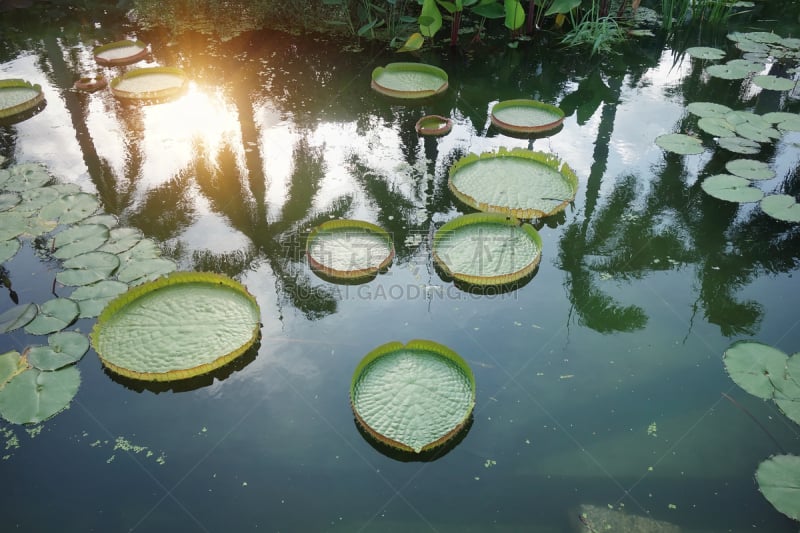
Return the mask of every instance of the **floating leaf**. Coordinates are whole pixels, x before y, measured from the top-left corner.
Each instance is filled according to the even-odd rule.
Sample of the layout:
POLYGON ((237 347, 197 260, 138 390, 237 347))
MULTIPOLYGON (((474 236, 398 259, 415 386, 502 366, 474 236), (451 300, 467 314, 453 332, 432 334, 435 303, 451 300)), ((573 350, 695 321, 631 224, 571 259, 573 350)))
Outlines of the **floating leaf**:
POLYGON ((800 457, 792 455, 776 455, 762 462, 758 467, 756 473, 756 479, 760 490, 766 499, 780 512, 794 520, 800 520, 800 457))
POLYGON ((800 206, 792 196, 781 194, 767 195, 762 199, 760 205, 762 210, 770 216, 776 219, 788 222, 800 222, 800 206))
POLYGON ((224 365, 244 353, 257 339, 260 329, 260 314, 257 302, 240 283, 219 274, 190 272, 177 272, 168 276, 131 289, 111 302, 101 314, 94 327, 91 336, 92 344, 105 366, 118 374, 136 379, 160 381, 168 381, 192 377, 209 372, 224 365))
POLYGON ((26 163, 14 166, 9 169, 9 174, 3 185, 3 189, 12 192, 20 192, 43 186, 53 179, 45 167, 37 163, 26 163))
POLYGON ((74 397, 80 385, 80 374, 76 366, 69 366, 60 370, 44 372, 33 368, 27 370, 14 377, 4 388, 0 389, 0 415, 10 422, 18 424, 33 424, 43 422, 66 408, 74 397))
POLYGON ((128 284, 135 285, 150 281, 175 271, 177 267, 174 261, 164 258, 155 258, 153 259, 146 259, 129 261, 121 265, 117 273, 117 279, 128 284))
POLYGON ((729 107, 721 104, 710 102, 692 102, 687 105, 687 111, 699 117, 723 117, 733 110, 729 107))
POLYGON ((701 154, 704 150, 700 139, 688 135, 677 133, 659 135, 655 140, 658 146, 667 151, 682 155, 692 155, 701 154))
POLYGON ((725 63, 730 67, 739 68, 747 70, 749 73, 753 73, 758 72, 764 69, 765 65, 762 61, 757 61, 745 59, 734 59, 725 63))
POLYGON ((381 442, 402 450, 418 453, 443 444, 459 433, 470 417, 475 401, 475 384, 473 374, 466 362, 457 354, 448 348, 432 341, 413 340, 404 346, 398 342, 391 342, 378 347, 365 356, 355 370, 350 387, 351 405, 359 424, 372 436, 381 442))
POLYGON ((703 117, 698 120, 698 127, 711 135, 719 137, 727 137, 736 136, 736 132, 734 130, 734 126, 729 123, 728 121, 721 117, 703 117))
POLYGON ((72 286, 88 285, 106 279, 119 267, 120 263, 119 259, 116 255, 105 252, 94 251, 79 255, 65 261, 63 265, 66 269, 61 271, 56 274, 56 280, 63 285, 72 286))
POLYGON ((26 360, 16 351, 10 351, 0 355, 0 389, 2 389, 8 381, 18 374, 27 369, 26 360))
POLYGON ((80 360, 89 348, 89 341, 86 335, 76 332, 60 332, 52 334, 48 338, 48 346, 37 346, 30 348, 27 354, 28 362, 33 366, 41 370, 56 370, 80 360))
POLYGON ((137 243, 131 248, 118 254, 122 267, 129 263, 146 259, 153 259, 161 256, 161 251, 157 244, 152 239, 144 238, 137 243))
POLYGON ((765 54, 769 54, 771 50, 769 46, 759 43, 748 40, 741 40, 735 44, 736 48, 744 52, 751 53, 765 54))
POLYGON ((407 40, 402 47, 397 50, 398 53, 402 52, 415 51, 420 49, 424 43, 424 36, 418 32, 412 34, 407 40))
POLYGON ((517 133, 537 133, 555 129, 562 124, 565 117, 564 111, 557 107, 543 102, 529 99, 513 99, 499 102, 492 107, 491 114, 491 122, 500 129, 517 133))
POLYGON ((724 364, 726 370, 735 383, 747 392, 763 399, 773 399, 775 395, 775 384, 784 378, 786 365, 788 358, 784 352, 766 344, 753 341, 739 341, 728 347, 723 356, 724 364))
POLYGON ((780 137, 780 133, 772 127, 761 128, 751 123, 745 122, 737 125, 735 128, 738 135, 744 138, 763 143, 767 143, 772 142, 772 139, 780 137))
POLYGON ((13 212, 0 212, 0 241, 4 241, 12 239, 22 234, 25 230, 26 226, 25 219, 19 215, 13 212))
POLYGON ((751 74, 750 70, 740 65, 718 64, 709 66, 706 68, 706 72, 711 76, 728 80, 744 79, 751 74))
POLYGON ((800 132, 800 116, 796 116, 792 118, 788 118, 777 123, 776 127, 781 131, 786 132, 800 132))
POLYGON ((0 193, 0 212, 7 211, 15 206, 20 203, 21 199, 20 195, 16 193, 10 192, 5 193, 0 193))
POLYGON ((756 31, 754 32, 749 32, 745 33, 746 39, 755 42, 759 43, 772 44, 779 44, 783 40, 780 36, 776 34, 771 32, 756 31))
POLYGON ((108 239, 106 243, 97 250, 114 254, 118 254, 128 250, 140 241, 143 237, 142 232, 135 228, 123 227, 121 228, 114 228, 110 230, 108 239))
POLYGON ((71 300, 66 298, 55 298, 45 302, 40 306, 38 315, 24 327, 26 332, 33 335, 45 335, 59 331, 73 322, 78 315, 78 304, 71 300))
POLYGON ((97 47, 93 50, 93 54, 97 63, 104 66, 117 66, 128 65, 139 61, 147 57, 148 53, 147 48, 147 44, 141 41, 122 40, 105 44, 97 47))
POLYGON ((60 197, 60 193, 52 186, 46 186, 44 187, 38 187, 24 191, 20 193, 21 201, 14 211, 25 216, 31 216, 38 215, 40 210, 45 206, 51 203, 60 197))
POLYGON ((437 67, 421 63, 391 63, 383 67, 376 67, 372 73, 372 89, 392 97, 413 99, 430 97, 446 90, 448 86, 448 77, 445 71, 437 67))
POLYGON ((308 236, 306 244, 306 253, 309 263, 314 270, 336 278, 355 279, 373 276, 388 267, 394 256, 394 247, 390 235, 380 227, 367 222, 355 220, 332 220, 324 223, 314 228, 308 236))
POLYGON ((719 146, 732 152, 748 155, 756 154, 760 151, 760 147, 758 143, 754 141, 740 137, 721 137, 716 140, 719 146))
POLYGON ((708 194, 719 199, 731 202, 739 203, 758 202, 763 196, 763 192, 759 189, 752 187, 752 183, 748 180, 744 178, 727 174, 720 174, 711 176, 703 180, 700 187, 708 194))
POLYGON ((577 192, 578 179, 568 164, 551 154, 522 149, 507 150, 501 147, 497 152, 486 152, 480 155, 472 154, 461 158, 450 167, 448 186, 459 200, 480 211, 507 214, 523 219, 546 217, 564 210, 569 203, 573 201, 577 192))
POLYGON ((81 224, 100 224, 105 226, 110 229, 116 227, 119 222, 117 217, 113 215, 109 214, 98 214, 89 217, 83 220, 81 224))
POLYGON ((769 90, 782 91, 788 91, 793 89, 796 83, 794 80, 779 77, 771 75, 758 75, 753 78, 753 83, 761 88, 769 90))
POLYGON ((16 239, 11 239, 0 242, 0 263, 4 263, 14 257, 21 246, 20 240, 16 239))
POLYGON ((731 174, 752 180, 766 180, 774 178, 776 174, 766 163, 759 161, 748 159, 735 159, 726 163, 725 167, 731 174))
POLYGON ((97 283, 90 285, 78 287, 69 297, 72 300, 77 302, 79 307, 79 318, 86 318, 97 317, 111 300, 128 290, 128 284, 115 280, 104 280, 97 283))
POLYGON ((520 225, 518 220, 504 215, 484 213, 475 213, 458 217, 442 226, 435 234, 433 244, 433 258, 450 277, 475 285, 497 285, 510 283, 518 280, 533 272, 541 259, 542 241, 537 231, 529 224, 520 225))
POLYGON ((24 326, 32 321, 36 316, 38 312, 38 307, 34 304, 30 303, 18 305, 7 310, 0 314, 0 333, 7 333, 24 326))
POLYGON ((60 259, 67 259, 95 250, 107 242, 109 235, 109 231, 107 227, 99 224, 81 224, 69 227, 55 235, 53 244, 56 249, 53 255, 60 259))
POLYGON ((112 94, 119 99, 146 102, 155 102, 171 100, 181 95, 187 89, 189 81, 185 72, 181 68, 161 66, 159 67, 148 67, 132 69, 113 79, 110 84, 112 94))
POLYGON ((60 224, 73 224, 86 218, 96 212, 100 205, 98 199, 92 194, 79 192, 81 193, 65 194, 43 208, 40 212, 40 216, 46 219, 55 220, 60 224))
POLYGON ((691 47, 686 49, 686 53, 695 59, 710 60, 716 60, 721 59, 725 56, 725 52, 723 50, 716 48, 701 46, 691 47))

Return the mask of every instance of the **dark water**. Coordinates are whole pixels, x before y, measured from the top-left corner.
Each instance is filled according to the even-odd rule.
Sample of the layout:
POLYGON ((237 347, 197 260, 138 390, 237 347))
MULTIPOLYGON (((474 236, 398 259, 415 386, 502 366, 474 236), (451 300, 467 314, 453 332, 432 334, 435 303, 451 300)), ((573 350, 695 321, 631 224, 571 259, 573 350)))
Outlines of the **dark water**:
MULTIPOLYGON (((781 450, 743 410, 750 412, 790 454, 800 452, 799 429, 773 406, 746 394, 726 376, 720 356, 737 339, 756 339, 792 354, 800 349, 796 275, 800 258, 798 227, 771 220, 753 204, 738 206, 709 198, 698 184, 737 156, 710 147, 699 156, 670 156, 654 145, 655 136, 694 127, 684 105, 709 99, 739 109, 800 111, 797 92, 775 93, 702 75, 702 65, 679 51, 697 44, 731 47, 722 33, 692 31, 675 39, 643 38, 603 59, 556 48, 546 38, 508 49, 504 40, 406 58, 379 48, 264 31, 217 43, 197 34, 169 37, 108 20, 55 27, 37 24, 4 33, 0 77, 25 79, 43 86, 48 104, 38 115, 2 130, 0 153, 12 162, 43 161, 57 178, 99 195, 105 210, 157 240, 181 268, 223 272, 242 281, 259 300, 264 324, 259 349, 210 377, 169 387, 136 383, 106 373, 92 350, 79 363, 83 384, 70 409, 44 423, 38 436, 3 422, 6 459, 1 462, 3 531, 582 531, 579 506, 587 504, 670 522, 689 532, 734 531, 795 532, 798 526, 778 512, 759 494, 753 475, 758 463, 781 450), (514 291, 481 295, 465 292, 440 276, 429 261, 428 234, 466 209, 447 190, 447 170, 459 157, 501 147, 528 147, 557 154, 571 165, 581 181, 577 197, 564 213, 537 224, 544 243, 542 261, 534 276, 514 291), (470 430, 446 454, 431 461, 410 461, 373 445, 356 427, 347 397, 353 370, 364 355, 385 341, 432 339, 459 352, 476 373, 477 401, 470 430), (319 278, 305 266, 301 236, 316 223, 336 217, 361 218, 381 225, 393 235, 398 254, 389 272, 364 285, 336 285, 319 278), (136 37, 152 45, 150 64, 181 66, 193 81, 187 94, 175 102, 146 106, 124 106, 106 90, 89 95, 72 91, 74 79, 96 71, 110 78, 131 67, 98 68, 91 54, 96 43, 136 37), (371 69, 397 60, 420 60, 443 67, 450 76, 450 90, 433 101, 402 105, 370 90, 371 69), (488 110, 497 101, 521 96, 559 105, 568 113, 562 130, 552 137, 532 140, 508 137, 489 126, 488 110), (455 128, 446 138, 419 138, 413 128, 418 118, 431 112, 452 117, 455 128)), ((40 260, 29 244, 5 266, 21 302, 48 300, 58 262, 40 260)), ((800 134, 792 133, 755 156, 777 170, 776 178, 758 185, 764 190, 799 195, 800 134)), ((762 12, 748 24, 796 35, 796 21, 762 12)), ((43 339, 16 332, 0 336, 0 351, 43 343, 43 339)), ((75 327, 88 332, 93 322, 85 319, 75 327)), ((14 304, 3 295, 0 313, 14 304)))

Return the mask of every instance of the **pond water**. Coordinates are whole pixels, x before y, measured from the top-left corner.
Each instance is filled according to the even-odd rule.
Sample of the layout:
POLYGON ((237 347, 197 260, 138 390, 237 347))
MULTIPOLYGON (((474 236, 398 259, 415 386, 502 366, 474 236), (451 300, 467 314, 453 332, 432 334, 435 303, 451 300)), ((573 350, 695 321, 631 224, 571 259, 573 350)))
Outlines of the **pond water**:
MULTIPOLYGON (((19 531, 523 531, 552 532, 589 531, 578 516, 591 505, 628 519, 627 531, 674 531, 665 525, 635 520, 645 516, 690 532, 735 531, 797 532, 798 524, 780 513, 759 493, 753 474, 761 461, 779 452, 800 453, 800 431, 774 405, 747 394, 726 375, 721 354, 737 339, 758 340, 791 354, 800 350, 796 279, 800 257, 799 226, 772 220, 754 204, 733 205, 706 195, 699 183, 739 156, 718 148, 684 109, 689 102, 712 101, 757 112, 800 111, 800 91, 764 91, 749 83, 705 76, 704 63, 682 53, 686 46, 711 45, 738 54, 723 33, 693 31, 675 39, 648 36, 606 58, 560 49, 544 38, 509 48, 506 39, 403 57, 377 46, 262 31, 220 42, 195 34, 173 37, 141 31, 115 19, 91 25, 31 27, 4 33, 0 76, 41 84, 48 105, 31 119, 1 128, 0 152, 10 163, 43 162, 57 179, 99 196, 103 210, 154 239, 182 269, 222 272, 243 282, 261 305, 263 328, 258 349, 211 376, 171 385, 149 385, 109 374, 91 349, 78 364, 83 383, 69 409, 33 429, 0 421, 4 529, 19 531), (468 209, 447 190, 448 170, 461 156, 517 146, 556 154, 573 168, 579 179, 578 195, 563 213, 536 222, 543 241, 541 262, 534 274, 509 291, 469 292, 442 276, 430 260, 430 234, 468 209), (348 397, 352 374, 362 357, 382 343, 420 338, 447 345, 470 363, 477 386, 476 406, 468 428, 452 446, 419 460, 376 446, 355 424, 348 397), (393 237, 397 255, 388 271, 363 285, 335 284, 309 270, 303 251, 305 233, 321 221, 347 216, 383 226, 393 237), (111 78, 133 67, 180 66, 191 80, 186 95, 157 105, 124 105, 106 89, 88 95, 71 89, 76 78, 99 73, 111 78), (450 88, 430 101, 393 101, 369 88, 372 69, 397 60, 423 61, 446 70, 450 88), (559 106, 567 113, 562 129, 547 138, 510 137, 491 127, 489 111, 496 101, 528 97, 559 106), (94 45, 124 37, 148 41, 153 56, 131 67, 98 67, 91 54, 94 45), (705 152, 688 157, 667 153, 653 143, 658 134, 692 130, 704 139, 705 152), (419 137, 413 125, 427 113, 451 117, 454 129, 444 137, 419 137)), ((40 303, 71 289, 53 285, 60 263, 29 241, 3 266, 19 301, 40 303)), ((756 185, 766 192, 800 193, 800 134, 789 132, 754 156, 774 169, 777 177, 756 185)), ((0 352, 47 342, 18 330, 0 336, 0 352)), ((779 29, 766 11, 748 25, 797 35, 796 20, 779 29)), ((81 319, 69 328, 88 333, 94 320, 81 319)), ((0 313, 15 305, 3 292, 0 313)))

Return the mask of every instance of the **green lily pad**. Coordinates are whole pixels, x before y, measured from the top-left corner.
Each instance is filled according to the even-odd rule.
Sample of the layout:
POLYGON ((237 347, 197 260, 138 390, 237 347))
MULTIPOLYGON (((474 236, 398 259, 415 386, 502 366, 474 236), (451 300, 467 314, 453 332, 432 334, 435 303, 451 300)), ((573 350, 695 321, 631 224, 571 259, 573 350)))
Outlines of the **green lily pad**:
POLYGON ((699 117, 723 117, 733 110, 729 107, 721 104, 710 102, 692 102, 687 105, 687 111, 699 117))
POLYGON ((32 303, 27 304, 20 304, 9 309, 0 314, 0 333, 8 333, 26 325, 32 321, 36 316, 38 312, 37 306, 32 303))
POLYGON ((800 132, 800 116, 796 116, 792 118, 788 118, 777 123, 777 129, 783 132, 800 132))
POLYGON ((756 154, 760 151, 760 147, 758 143, 752 140, 739 137, 721 137, 716 139, 717 144, 721 147, 729 151, 741 154, 748 155, 756 154))
POLYGON ((375 90, 383 94, 397 98, 413 99, 430 97, 445 91, 448 86, 448 77, 445 71, 435 66, 419 63, 398 62, 389 64, 384 67, 378 67, 373 70, 371 86, 375 90))
POLYGON ((766 344, 753 341, 738 341, 729 347, 722 356, 726 370, 735 383, 749 393, 763 399, 775 399, 777 384, 780 391, 784 388, 780 382, 785 379, 785 371, 788 358, 784 352, 766 344))
POLYGON ((461 281, 475 285, 499 285, 514 282, 530 274, 539 263, 541 257, 542 241, 537 231, 529 224, 522 224, 516 219, 504 215, 485 213, 475 213, 458 217, 442 226, 435 234, 432 249, 434 259, 441 268, 450 276, 461 281))
POLYGON ((733 59, 726 63, 729 67, 746 69, 750 74, 762 71, 765 67, 764 61, 759 61, 744 59, 733 59))
POLYGON ((370 277, 387 268, 394 257, 394 248, 391 237, 385 230, 371 223, 355 220, 332 220, 319 225, 311 231, 306 242, 306 253, 309 264, 316 271, 335 278, 354 279, 370 277))
POLYGON ((57 227, 57 223, 54 221, 45 220, 37 217, 29 217, 25 219, 26 224, 23 236, 36 237, 42 236, 53 231, 57 227))
POLYGON ((115 298, 129 289, 128 284, 115 280, 103 280, 91 285, 81 286, 77 288, 70 294, 69 298, 77 303, 79 307, 79 318, 88 318, 97 317, 108 304, 115 298))
POLYGON ((778 44, 788 49, 795 50, 800 50, 800 38, 782 38, 778 44))
POLYGON ((15 376, 28 368, 26 361, 17 351, 10 351, 0 355, 0 390, 15 376))
POLYGON ((96 250, 108 241, 109 231, 107 227, 99 224, 80 224, 69 227, 55 235, 53 244, 55 248, 53 255, 60 259, 67 259, 96 250))
POLYGON ((10 167, 8 176, 3 185, 3 189, 10 192, 21 192, 43 186, 53 179, 45 167, 37 163, 26 163, 10 167))
POLYGON ((104 66, 119 66, 128 65, 139 61, 147 57, 148 53, 147 48, 147 44, 141 41, 121 40, 99 46, 93 50, 93 54, 97 63, 104 66))
POLYGON ((123 227, 121 228, 114 228, 109 231, 109 237, 106 243, 97 250, 100 251, 115 254, 119 254, 130 249, 140 241, 143 237, 142 232, 135 228, 123 227))
POLYGON ((725 51, 716 48, 701 46, 691 47, 686 49, 686 53, 693 58, 705 60, 715 60, 722 59, 725 55, 725 51))
POLYGON ((104 365, 115 373, 135 379, 157 381, 172 381, 204 374, 224 365, 246 352, 257 340, 260 330, 260 311, 254 297, 238 282, 220 274, 189 272, 176 272, 168 276, 135 287, 113 300, 100 315, 91 333, 91 342, 104 365))
POLYGON ((121 267, 133 262, 142 260, 159 258, 161 255, 161 250, 153 240, 148 238, 142 239, 129 249, 123 252, 116 254, 119 256, 121 263, 121 267))
POLYGON ((130 285, 138 285, 155 279, 175 271, 177 267, 176 263, 170 259, 162 258, 155 258, 151 259, 134 260, 125 262, 121 264, 117 273, 117 279, 130 285))
POLYGON ((51 203, 61 196, 58 190, 51 186, 44 186, 30 189, 20 193, 21 201, 19 205, 15 207, 14 211, 24 216, 33 216, 38 215, 40 210, 45 206, 51 203))
POLYGON ((0 212, 4 212, 14 207, 20 203, 21 199, 20 195, 12 192, 7 192, 5 193, 0 193, 0 212))
POLYGON ((39 306, 39 311, 35 318, 26 325, 23 329, 28 333, 34 335, 47 335, 61 330, 73 322, 78 317, 78 305, 72 300, 65 298, 56 298, 47 301, 39 306))
POLYGON ((76 332, 59 332, 48 336, 48 346, 36 346, 29 349, 27 354, 28 362, 33 366, 41 370, 57 370, 80 360, 89 348, 89 341, 86 335, 76 332))
POLYGON ((752 187, 752 183, 748 180, 744 178, 727 174, 720 174, 705 178, 701 184, 701 188, 708 194, 716 198, 730 202, 739 203, 758 202, 763 196, 763 192, 759 189, 752 187))
POLYGON ((40 109, 45 100, 41 86, 37 84, 33 84, 21 79, 2 79, 0 82, 0 118, 5 121, 18 122, 28 117, 30 113, 35 113, 37 109, 40 109))
POLYGON ((775 402, 783 413, 789 418, 795 422, 795 423, 800 424, 800 399, 795 400, 783 399, 775 399, 775 402))
POLYGON ((772 32, 755 31, 744 33, 747 40, 759 43, 770 44, 779 44, 783 39, 782 37, 772 32))
POLYGON ((31 368, 17 375, 0 390, 0 415, 10 422, 18 424, 33 424, 43 422, 67 408, 77 392, 80 385, 80 374, 76 366, 69 366, 56 371, 41 371, 37 369, 31 368))
POLYGON ((93 195, 88 193, 78 192, 80 193, 65 194, 41 209, 39 216, 46 219, 55 220, 60 224, 73 224, 79 222, 84 219, 93 214, 98 210, 100 205, 98 199, 93 195))
POLYGON ((800 118, 800 115, 795 113, 785 112, 769 112, 760 116, 765 120, 770 123, 774 125, 786 120, 800 118))
POLYGON ((688 135, 677 133, 659 135, 655 140, 656 144, 663 149, 670 152, 682 155, 694 155, 701 154, 704 150, 700 139, 688 135))
POLYGON ((736 48, 744 52, 751 53, 766 54, 770 54, 771 48, 761 43, 756 42, 748 40, 742 40, 735 44, 736 48))
POLYGON ((774 178, 776 174, 766 163, 759 161, 748 159, 736 159, 726 163, 725 168, 732 174, 751 180, 768 180, 774 178))
POLYGON ((757 469, 755 476, 760 490, 766 499, 780 512, 794 520, 800 520, 800 457, 792 455, 776 455, 762 462, 757 469))
POLYGON ((82 221, 83 224, 98 224, 103 225, 110 229, 114 228, 118 225, 119 221, 117 217, 113 215, 109 214, 102 213, 100 214, 94 215, 87 218, 82 221))
POLYGON ((546 217, 562 211, 575 199, 579 180, 568 164, 551 154, 522 149, 509 150, 501 148, 496 152, 486 152, 479 155, 471 154, 460 159, 450 167, 448 186, 459 200, 480 211, 507 214, 522 219, 546 217))
POLYGON ((800 204, 798 204, 794 197, 782 194, 774 194, 766 196, 761 200, 760 207, 764 212, 773 218, 788 222, 800 222, 800 204))
POLYGON ((565 117, 564 111, 557 107, 543 102, 527 99, 513 99, 499 102, 492 107, 491 116, 491 122, 500 129, 517 133, 537 133, 555 129, 562 124, 565 117))
POLYGON ((711 135, 719 137, 727 137, 736 136, 736 132, 734 130, 734 126, 730 124, 727 120, 721 117, 703 117, 698 120, 698 127, 711 135))
POLYGON ((88 285, 108 278, 120 266, 120 260, 116 255, 105 252, 94 251, 76 256, 64 262, 65 269, 56 274, 56 280, 63 285, 72 286, 88 285))
POLYGON ((443 444, 458 434, 468 421, 475 403, 475 383, 471 369, 460 356, 448 348, 432 341, 413 340, 406 344, 391 342, 378 347, 365 356, 356 368, 351 382, 350 393, 351 405, 358 422, 368 434, 383 443, 404 451, 419 453, 443 444))
POLYGON ((747 78, 752 72, 748 69, 739 65, 718 64, 709 66, 705 69, 708 74, 714 77, 730 80, 734 80, 747 78))
POLYGON ((119 99, 146 102, 152 102, 172 99, 183 93, 188 86, 188 77, 182 69, 174 67, 146 67, 130 70, 112 80, 110 86, 112 94, 119 99))
POLYGON ((20 240, 16 239, 11 239, 0 242, 0 263, 4 263, 14 257, 21 246, 20 240))
POLYGON ((736 133, 743 138, 762 143, 770 143, 774 139, 778 138, 782 135, 778 131, 771 127, 761 128, 751 123, 746 122, 735 125, 736 133))
POLYGON ((753 78, 753 83, 761 88, 769 90, 782 91, 787 91, 791 90, 795 87, 796 83, 794 80, 779 77, 771 75, 758 75, 753 78))
POLYGON ((0 212, 0 241, 4 241, 12 239, 20 235, 25 231, 26 227, 25 219, 17 214, 12 212, 0 212))

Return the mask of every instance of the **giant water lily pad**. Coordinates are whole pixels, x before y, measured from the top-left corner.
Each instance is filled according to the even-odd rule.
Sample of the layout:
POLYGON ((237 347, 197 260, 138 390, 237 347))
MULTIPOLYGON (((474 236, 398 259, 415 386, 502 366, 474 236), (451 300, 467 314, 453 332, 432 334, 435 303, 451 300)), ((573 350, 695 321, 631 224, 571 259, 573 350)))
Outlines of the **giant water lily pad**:
POLYGON ((448 77, 445 71, 437 67, 421 63, 399 62, 388 64, 384 67, 378 67, 373 70, 371 87, 380 93, 397 98, 412 99, 426 98, 444 92, 448 86, 448 77))
POLYGON ((553 105, 530 99, 514 99, 499 102, 492 107, 491 116, 491 123, 500 129, 516 133, 539 133, 555 129, 562 124, 565 117, 564 111, 553 105))
POLYGON ((763 192, 759 189, 752 187, 752 183, 748 180, 744 178, 727 174, 719 174, 705 178, 701 184, 701 188, 708 194, 722 200, 738 203, 758 202, 763 196, 763 192))
POLYGON ((93 51, 94 56, 97 63, 104 66, 118 66, 131 64, 146 58, 148 53, 147 44, 141 41, 122 40, 106 44, 96 47, 93 51))
POLYGON ((41 86, 32 84, 26 81, 19 79, 2 79, 0 82, 0 120, 7 123, 12 123, 27 118, 37 110, 44 102, 44 95, 41 86))
POLYGON ((390 342, 375 349, 362 359, 355 371, 351 382, 350 393, 351 404, 358 423, 373 437, 383 443, 404 451, 418 453, 443 444, 458 434, 468 421, 475 403, 475 382, 471 369, 460 356, 445 346, 428 340, 413 340, 405 345, 399 342, 390 342))
POLYGON ((756 472, 756 479, 760 490, 766 499, 779 511, 794 520, 800 520, 800 457, 792 455, 776 455, 762 462, 756 472))
POLYGON ((89 341, 86 335, 76 332, 70 331, 55 333, 49 336, 47 346, 35 346, 30 348, 27 353, 28 362, 33 366, 41 370, 56 370, 79 361, 89 349, 89 341))
POLYGON ((371 223, 355 220, 332 220, 319 225, 310 232, 306 242, 306 253, 310 266, 316 271, 333 278, 354 279, 369 277, 388 267, 394 256, 394 249, 391 237, 385 230, 371 223))
POLYGON ((486 152, 479 155, 471 154, 460 159, 450 168, 448 186, 457 198, 466 204, 480 211, 507 214, 523 219, 546 217, 564 210, 568 204, 574 200, 578 186, 578 179, 568 164, 551 154, 522 149, 509 150, 501 148, 496 152, 486 152))
POLYGON ((667 151, 682 155, 695 155, 700 154, 704 151, 701 140, 695 137, 679 133, 662 134, 654 139, 658 146, 667 151))
POLYGON ((104 365, 115 373, 135 379, 155 381, 172 381, 204 374, 222 366, 246 352, 257 340, 260 329, 260 311, 255 298, 238 282, 220 274, 192 272, 175 272, 170 275, 135 287, 111 301, 98 319, 91 333, 92 344, 104 365))
POLYGON ((80 385, 80 374, 76 366, 68 366, 56 371, 41 371, 34 368, 30 368, 15 376, 0 389, 0 415, 10 422, 18 424, 33 424, 43 422, 67 408, 77 392, 80 385))
POLYGON ((775 219, 787 222, 800 222, 800 203, 799 205, 793 196, 781 194, 767 195, 761 201, 760 206, 764 212, 775 219))
POLYGON ((475 213, 458 217, 441 227, 435 234, 433 244, 433 256, 438 265, 450 276, 458 280, 475 285, 498 285, 514 282, 530 274, 539 263, 541 257, 542 241, 537 231, 529 224, 520 224, 518 220, 500 214, 484 213, 475 213))
POLYGON ((184 71, 175 67, 145 67, 131 70, 116 78, 111 81, 111 91, 118 98, 128 100, 145 101, 159 101, 172 99, 183 93, 188 85, 188 79, 184 71))

